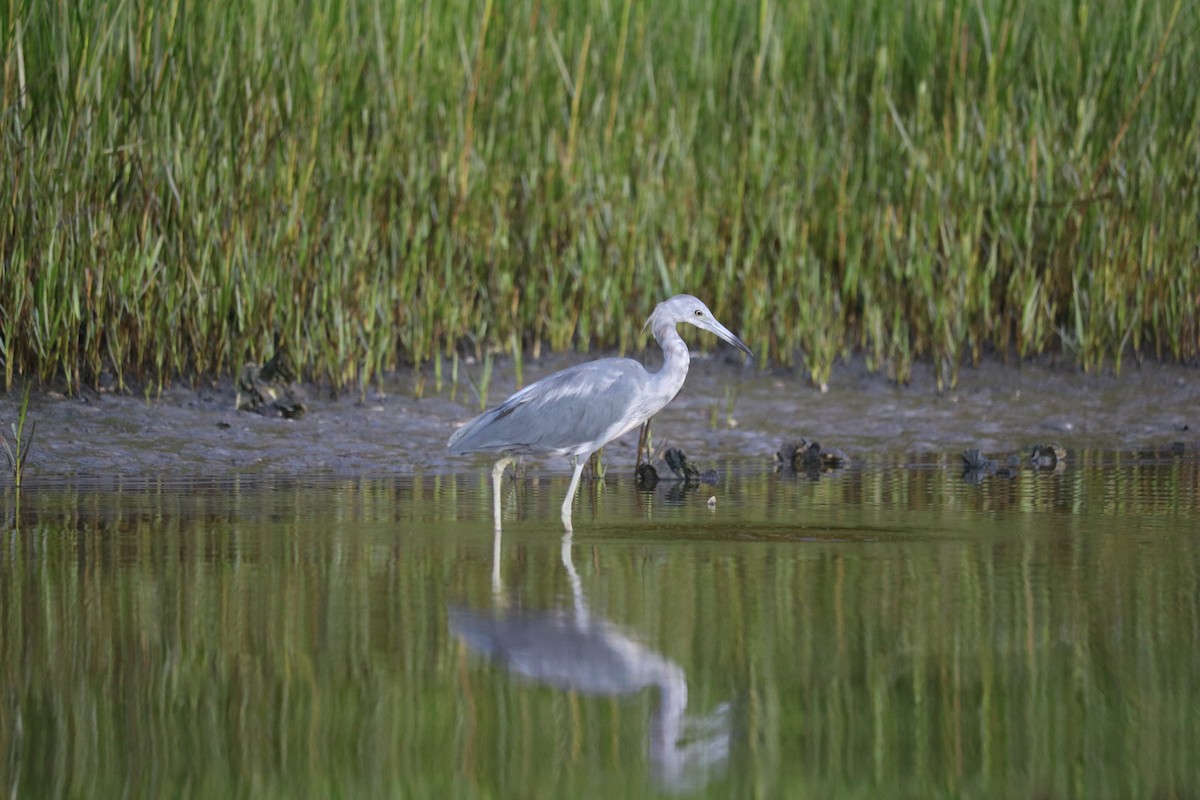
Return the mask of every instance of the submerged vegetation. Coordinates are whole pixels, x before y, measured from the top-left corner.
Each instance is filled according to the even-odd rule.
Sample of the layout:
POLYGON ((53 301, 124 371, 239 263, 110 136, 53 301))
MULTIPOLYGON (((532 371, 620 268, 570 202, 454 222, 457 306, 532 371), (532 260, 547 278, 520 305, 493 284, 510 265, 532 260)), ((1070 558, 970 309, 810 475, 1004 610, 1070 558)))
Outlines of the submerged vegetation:
POLYGON ((902 381, 916 358, 932 358, 942 382, 988 351, 1021 356, 1061 348, 1087 370, 1131 355, 1190 360, 1200 355, 1200 36, 1200 6, 1178 0, 1101 0, 1097 3, 835 0, 793 2, 482 0, 413 3, 367 0, 282 8, 268 0, 222 3, 11 0, 0 5, 0 355, 7 389, 20 374, 80 386, 111 370, 119 383, 234 373, 245 360, 264 361, 282 340, 304 376, 359 387, 402 364, 440 364, 457 353, 638 346, 641 322, 664 295, 692 290, 761 355, 827 382, 836 359, 854 349, 902 381))

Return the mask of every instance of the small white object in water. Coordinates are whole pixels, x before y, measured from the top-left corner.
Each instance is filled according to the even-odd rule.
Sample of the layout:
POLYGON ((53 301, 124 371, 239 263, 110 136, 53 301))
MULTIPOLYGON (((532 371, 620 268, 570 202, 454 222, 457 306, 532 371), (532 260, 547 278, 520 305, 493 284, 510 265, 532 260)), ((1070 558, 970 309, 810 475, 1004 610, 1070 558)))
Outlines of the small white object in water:
POLYGON ((716 497, 711 495, 707 502, 708 509, 715 509, 716 505, 716 497))

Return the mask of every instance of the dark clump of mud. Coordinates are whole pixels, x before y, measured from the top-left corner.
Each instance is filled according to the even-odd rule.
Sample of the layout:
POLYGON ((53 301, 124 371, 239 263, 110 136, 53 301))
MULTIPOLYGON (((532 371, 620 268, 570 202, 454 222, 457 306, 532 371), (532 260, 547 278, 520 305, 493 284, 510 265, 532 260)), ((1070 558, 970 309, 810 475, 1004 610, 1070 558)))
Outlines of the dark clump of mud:
MULTIPOLYGON (((1051 440, 1069 449, 1195 451, 1200 447, 1200 370, 1156 363, 1126 366, 1121 373, 1085 374, 1049 360, 1015 365, 992 362, 962 370, 956 390, 938 393, 930 369, 917 369, 911 384, 900 387, 857 362, 839 368, 827 393, 818 392, 796 371, 773 371, 732 363, 722 355, 716 358, 696 357, 682 393, 652 422, 656 449, 675 446, 706 463, 735 457, 773 462, 781 442, 809 437, 859 460, 869 454, 944 452, 1027 452, 1032 444, 1051 440)), ((236 411, 237 390, 232 379, 201 388, 174 386, 157 397, 86 390, 72 397, 44 389, 34 391, 28 413, 38 426, 26 473, 29 480, 67 476, 225 477, 239 475, 397 475, 459 472, 477 468, 486 456, 451 457, 444 446, 454 429, 480 411, 477 397, 466 383, 434 392, 427 376, 425 397, 415 398, 411 371, 386 380, 382 391, 334 396, 322 387, 304 386, 307 413, 297 420, 236 411)), ((605 460, 617 466, 636 463, 637 432, 632 432, 605 448, 605 460)), ((554 356, 525 366, 526 384, 584 358, 554 356)), ((502 401, 515 387, 508 363, 497 363, 488 405, 502 401)), ((20 390, 0 396, 0 429, 7 434, 20 406, 20 390)), ((648 359, 650 370, 658 367, 657 353, 648 359)))

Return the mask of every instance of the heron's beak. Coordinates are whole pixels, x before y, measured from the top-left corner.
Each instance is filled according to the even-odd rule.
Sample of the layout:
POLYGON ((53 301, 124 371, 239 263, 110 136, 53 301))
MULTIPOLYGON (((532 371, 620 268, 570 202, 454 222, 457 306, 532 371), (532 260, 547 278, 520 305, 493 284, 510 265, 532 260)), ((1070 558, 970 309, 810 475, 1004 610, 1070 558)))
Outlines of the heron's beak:
POLYGON ((738 337, 718 322, 714 319, 705 327, 709 330, 730 344, 736 347, 753 358, 753 354, 749 347, 738 337))

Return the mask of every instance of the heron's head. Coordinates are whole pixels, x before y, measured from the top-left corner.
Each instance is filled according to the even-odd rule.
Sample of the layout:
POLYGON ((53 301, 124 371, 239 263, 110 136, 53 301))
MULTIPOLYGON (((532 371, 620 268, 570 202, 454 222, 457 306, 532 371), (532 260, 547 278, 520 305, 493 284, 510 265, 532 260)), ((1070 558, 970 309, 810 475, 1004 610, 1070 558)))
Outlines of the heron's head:
POLYGON ((714 334, 749 355, 753 355, 747 345, 718 321, 704 303, 692 295, 680 294, 658 304, 645 325, 653 330, 661 324, 674 326, 679 323, 688 323, 714 334))

